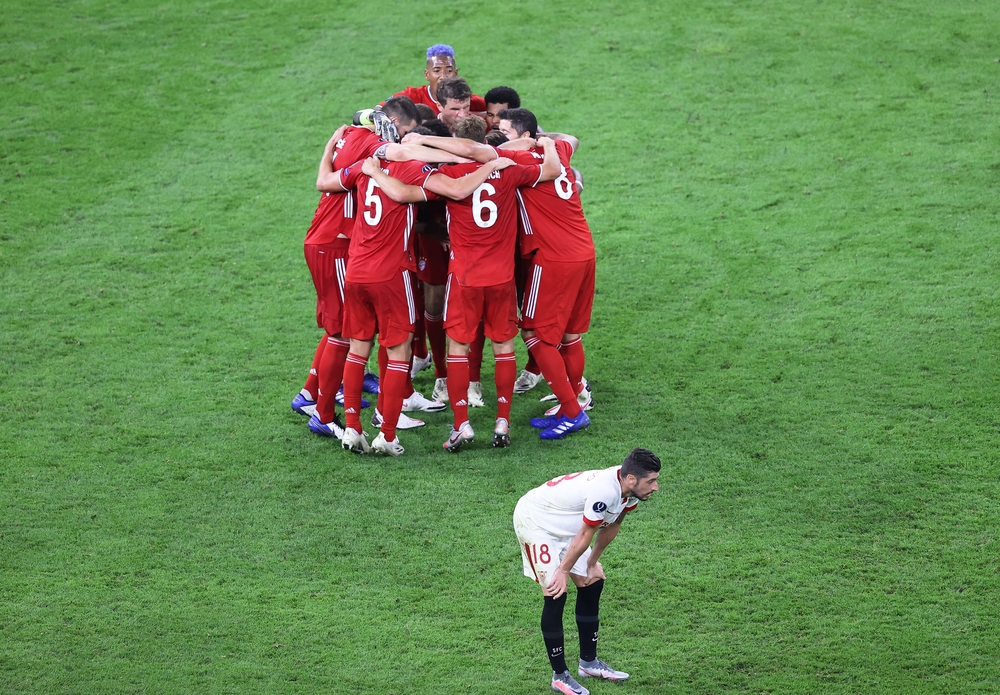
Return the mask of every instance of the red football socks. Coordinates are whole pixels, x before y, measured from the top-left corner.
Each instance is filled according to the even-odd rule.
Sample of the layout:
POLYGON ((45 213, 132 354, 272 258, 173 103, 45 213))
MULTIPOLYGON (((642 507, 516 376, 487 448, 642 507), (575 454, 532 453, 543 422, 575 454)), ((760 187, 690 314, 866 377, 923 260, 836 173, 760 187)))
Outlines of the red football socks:
POLYGON ((323 352, 318 368, 319 380, 319 393, 316 400, 317 404, 316 414, 322 423, 330 423, 335 417, 335 396, 343 380, 345 362, 350 346, 350 342, 344 339, 340 339, 330 336, 327 340, 327 345, 323 352))
POLYGON ((497 418, 503 418, 510 421, 510 410, 517 370, 515 353, 495 354, 495 381, 497 396, 497 418))
POLYGON ((457 429, 468 420, 468 411, 469 365, 469 357, 456 355, 448 355, 448 375, 447 382, 449 398, 454 416, 454 429, 457 429))
POLYGON ((568 344, 564 343, 559 349, 565 365, 568 378, 576 393, 580 393, 583 389, 582 378, 583 378, 585 363, 585 355, 581 337, 579 337, 568 344))
POLYGON ((315 400, 319 390, 318 370, 322 355, 326 347, 329 334, 324 333, 318 344, 314 354, 314 358, 306 381, 303 387, 304 390, 308 391, 312 399, 315 400))
POLYGON ((445 378, 447 375, 447 359, 446 336, 443 326, 443 320, 442 315, 432 315, 424 311, 424 321, 427 335, 434 364, 435 372, 435 378, 445 378))
POLYGON ((344 388, 345 426, 359 432, 363 432, 360 420, 361 404, 361 395, 367 359, 349 351, 346 360, 344 370, 344 388))
POLYGON ((561 414, 571 418, 577 417, 581 411, 576 397, 576 393, 569 381, 562 356, 556 347, 544 342, 535 335, 526 341, 526 345, 541 369, 541 373, 561 404, 561 414))
POLYGON ((528 360, 524 368, 525 370, 537 375, 541 373, 533 354, 529 353, 528 360))
POLYGON ((404 392, 408 380, 410 365, 409 361, 389 360, 384 373, 384 378, 380 383, 380 396, 384 409, 379 409, 383 419, 381 430, 387 442, 392 442, 396 437, 396 426, 402 409, 403 399, 410 394, 404 392))
POLYGON ((469 380, 476 382, 481 381, 481 367, 483 359, 483 353, 485 342, 485 338, 482 325, 480 325, 476 338, 470 345, 468 354, 469 374, 469 380))

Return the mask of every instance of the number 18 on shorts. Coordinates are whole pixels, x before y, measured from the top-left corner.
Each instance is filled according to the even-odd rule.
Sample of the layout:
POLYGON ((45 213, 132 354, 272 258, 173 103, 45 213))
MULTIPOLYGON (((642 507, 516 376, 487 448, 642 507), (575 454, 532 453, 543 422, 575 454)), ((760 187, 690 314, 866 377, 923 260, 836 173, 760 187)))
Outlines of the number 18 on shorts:
MULTIPOLYGON (((529 521, 522 518, 515 509, 514 522, 515 532, 520 546, 523 564, 523 572, 525 576, 536 581, 542 588, 546 587, 551 577, 561 562, 573 538, 556 537, 532 526, 529 521)), ((588 547, 571 569, 572 575, 587 576, 587 565, 591 551, 588 547)))

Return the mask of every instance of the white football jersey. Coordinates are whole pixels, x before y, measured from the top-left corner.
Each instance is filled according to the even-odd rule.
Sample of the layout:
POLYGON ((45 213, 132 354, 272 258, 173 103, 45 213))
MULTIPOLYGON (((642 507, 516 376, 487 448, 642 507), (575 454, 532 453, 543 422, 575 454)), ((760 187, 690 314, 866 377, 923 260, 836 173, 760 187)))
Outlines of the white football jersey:
POLYGON ((635 508, 639 500, 634 497, 623 497, 620 479, 620 465, 605 469, 580 472, 558 477, 526 493, 518 502, 518 510, 523 522, 552 535, 573 538, 585 524, 592 526, 603 526, 613 523, 624 512, 635 508))

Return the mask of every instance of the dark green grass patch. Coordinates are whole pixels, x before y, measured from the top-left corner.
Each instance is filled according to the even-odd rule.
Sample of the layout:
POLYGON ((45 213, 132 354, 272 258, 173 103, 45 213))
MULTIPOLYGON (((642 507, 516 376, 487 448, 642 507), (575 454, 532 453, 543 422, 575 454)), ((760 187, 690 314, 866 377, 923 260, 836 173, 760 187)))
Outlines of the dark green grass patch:
MULTIPOLYGON (((522 492, 557 474, 614 463, 636 444, 654 448, 666 463, 661 491, 631 519, 607 555, 601 654, 634 676, 627 684, 593 683, 592 692, 995 692, 997 525, 997 182, 995 22, 986 3, 758 2, 497 5, 457 2, 366 12, 345 5, 14 3, 0 15, 0 478, 0 690, 7 692, 311 692, 357 693, 548 692, 536 587, 522 577, 508 517, 522 492), (301 242, 317 199, 312 182, 324 141, 353 112, 421 79, 421 51, 440 40, 455 44, 461 70, 478 94, 499 83, 514 86, 545 127, 579 135, 585 206, 598 249, 598 291, 586 370, 597 401, 590 430, 560 443, 540 442, 525 420, 544 411, 535 393, 515 398, 512 449, 489 449, 492 412, 472 412, 480 442, 455 457, 442 452, 449 416, 427 415, 428 427, 400 435, 408 454, 393 460, 354 457, 311 435, 287 403, 301 386, 318 336, 301 242)), ((567 654, 577 654, 570 617, 567 654)))

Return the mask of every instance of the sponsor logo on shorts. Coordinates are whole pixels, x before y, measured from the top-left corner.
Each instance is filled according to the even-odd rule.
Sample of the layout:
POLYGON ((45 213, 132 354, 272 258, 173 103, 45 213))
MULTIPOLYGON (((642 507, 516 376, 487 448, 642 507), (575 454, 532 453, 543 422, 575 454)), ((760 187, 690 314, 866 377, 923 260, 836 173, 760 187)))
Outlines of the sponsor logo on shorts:
POLYGON ((593 509, 595 513, 602 514, 607 508, 607 504, 601 501, 593 503, 593 509))

